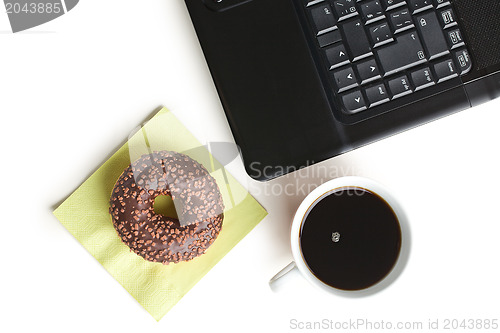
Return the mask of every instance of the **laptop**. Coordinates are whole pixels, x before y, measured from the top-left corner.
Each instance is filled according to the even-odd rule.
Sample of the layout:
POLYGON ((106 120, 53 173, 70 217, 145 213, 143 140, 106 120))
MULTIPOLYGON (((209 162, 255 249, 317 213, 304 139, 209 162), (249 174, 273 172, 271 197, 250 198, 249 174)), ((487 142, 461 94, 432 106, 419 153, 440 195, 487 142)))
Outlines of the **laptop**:
POLYGON ((405 130, 484 102, 500 96, 500 0, 220 0, 185 0, 198 37, 235 140, 241 151, 247 173, 254 179, 265 181, 324 160, 405 130))

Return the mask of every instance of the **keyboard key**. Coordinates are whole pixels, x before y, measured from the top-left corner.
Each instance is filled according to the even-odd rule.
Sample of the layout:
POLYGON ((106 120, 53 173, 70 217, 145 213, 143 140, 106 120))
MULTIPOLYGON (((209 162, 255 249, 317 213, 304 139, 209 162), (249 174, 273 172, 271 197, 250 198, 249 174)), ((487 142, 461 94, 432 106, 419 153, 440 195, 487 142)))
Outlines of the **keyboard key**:
POLYGON ((381 78, 381 72, 378 65, 375 60, 376 59, 371 59, 366 61, 365 61, 358 64, 356 68, 360 79, 362 84, 381 78))
POLYGON ((355 0, 337 0, 333 2, 334 9, 336 13, 339 20, 343 20, 353 16, 356 16, 358 13, 355 4, 355 0))
POLYGON ((342 40, 342 38, 339 30, 337 28, 336 30, 326 33, 322 35, 317 38, 319 45, 322 48, 329 45, 333 44, 342 40))
POLYGON ((450 8, 440 11, 438 15, 441 23, 444 29, 448 28, 457 24, 455 16, 453 10, 450 8))
POLYGON ((334 29, 336 24, 337 23, 330 6, 326 4, 310 8, 310 13, 316 28, 316 34, 319 35, 326 32, 334 29))
POLYGON ((333 69, 344 65, 350 62, 347 53, 347 52, 343 44, 339 44, 337 45, 332 47, 325 50, 325 54, 329 65, 329 69, 333 69))
POLYGON ((306 6, 307 7, 312 6, 314 5, 322 2, 326 0, 303 0, 306 6))
POLYGON ((386 10, 390 10, 406 4, 404 0, 381 0, 381 1, 383 5, 386 10))
POLYGON ((389 96, 384 84, 382 83, 365 89, 365 91, 369 104, 370 107, 373 107, 389 101, 389 96))
POLYGON ((421 12, 430 8, 432 8, 433 5, 432 0, 409 0, 408 3, 413 14, 415 14, 421 12))
POLYGON ((344 32, 345 39, 350 51, 351 51, 352 61, 356 61, 372 54, 370 44, 366 35, 363 25, 359 19, 358 19, 347 22, 341 26, 341 27, 344 32))
POLYGON ((442 61, 434 65, 434 71, 436 74, 436 78, 437 76, 438 83, 448 80, 457 76, 458 76, 457 70, 456 70, 454 62, 450 59, 447 60, 443 61, 442 61))
POLYGON ((357 86, 358 86, 358 81, 352 67, 347 67, 347 68, 339 70, 335 72, 334 73, 334 79, 337 90, 338 93, 348 90, 357 86))
POLYGON ((377 20, 380 19, 384 18, 384 15, 382 7, 379 0, 373 0, 371 1, 365 2, 360 5, 360 10, 363 18, 366 24, 368 24, 377 20))
POLYGON ((356 91, 350 93, 343 96, 342 99, 343 104, 346 109, 347 112, 353 114, 364 110, 367 108, 365 100, 360 90, 356 90, 356 91))
POLYGON ((434 0, 434 4, 435 8, 439 9, 440 8, 441 8, 450 4, 451 3, 447 0, 434 0))
POLYGON ((390 42, 393 41, 391 30, 387 22, 383 21, 385 22, 378 23, 369 27, 369 31, 370 37, 375 48, 379 46, 390 42))
POLYGON ((464 42, 461 33, 459 29, 454 29, 456 30, 448 31, 445 33, 448 44, 451 49, 453 49, 464 45, 464 42))
POLYGON ((460 73, 460 75, 463 75, 469 72, 472 68, 472 62, 468 53, 467 50, 463 49, 454 53, 454 56, 459 66, 458 69, 460 73))
POLYGON ((446 54, 449 53, 447 43, 443 34, 437 17, 434 12, 430 12, 416 17, 417 21, 417 28, 420 32, 423 39, 423 43, 426 48, 430 60, 431 60, 446 54))
POLYGON ((403 75, 394 79, 392 79, 388 81, 388 85, 393 97, 391 98, 395 99, 412 93, 413 91, 407 76, 403 75))
POLYGON ((435 82, 430 70, 428 67, 415 71, 411 73, 411 78, 413 83, 415 87, 415 91, 420 90, 433 85, 435 84, 435 82))
POLYGON ((386 76, 414 66, 426 62, 426 56, 419 38, 415 31, 400 36, 396 39, 396 43, 390 45, 377 50, 376 53, 386 76))
POLYGON ((389 17, 390 21, 395 33, 399 33, 400 32, 414 27, 412 17, 408 9, 404 8, 391 13, 389 17))

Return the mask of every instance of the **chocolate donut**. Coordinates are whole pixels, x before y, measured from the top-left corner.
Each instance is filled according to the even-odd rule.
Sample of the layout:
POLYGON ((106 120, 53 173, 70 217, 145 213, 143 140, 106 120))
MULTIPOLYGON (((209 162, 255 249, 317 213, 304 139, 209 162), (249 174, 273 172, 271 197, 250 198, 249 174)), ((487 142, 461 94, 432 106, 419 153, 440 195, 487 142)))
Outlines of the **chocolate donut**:
POLYGON ((202 165, 184 154, 168 151, 159 151, 144 155, 127 167, 116 182, 110 198, 110 212, 113 224, 121 239, 133 252, 149 261, 167 264, 171 262, 188 261, 203 254, 216 239, 222 227, 224 206, 221 194, 215 180, 202 165), (155 213, 154 206, 155 198, 161 195, 167 195, 172 197, 179 219, 168 217, 155 213))

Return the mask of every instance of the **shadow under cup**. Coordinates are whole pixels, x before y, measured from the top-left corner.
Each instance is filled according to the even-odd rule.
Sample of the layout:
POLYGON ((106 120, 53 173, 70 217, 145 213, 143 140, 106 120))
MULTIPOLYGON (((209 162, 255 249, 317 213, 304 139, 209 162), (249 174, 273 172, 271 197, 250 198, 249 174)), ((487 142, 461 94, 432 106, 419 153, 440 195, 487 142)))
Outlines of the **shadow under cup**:
POLYGON ((335 188, 315 200, 307 210, 302 219, 299 235, 299 245, 303 261, 310 272, 319 280, 328 286, 342 291, 360 291, 370 288, 385 279, 391 272, 400 258, 402 246, 402 229, 397 215, 388 203, 381 196, 365 188, 354 186, 335 188))

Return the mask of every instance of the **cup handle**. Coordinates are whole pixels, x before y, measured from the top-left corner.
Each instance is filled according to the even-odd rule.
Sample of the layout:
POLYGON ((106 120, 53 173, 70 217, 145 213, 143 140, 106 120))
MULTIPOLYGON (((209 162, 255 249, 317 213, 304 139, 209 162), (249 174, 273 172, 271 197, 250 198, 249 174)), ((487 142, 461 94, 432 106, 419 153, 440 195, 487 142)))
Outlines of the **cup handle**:
POLYGON ((269 284, 270 287, 272 291, 278 291, 282 285, 286 280, 285 276, 291 277, 300 275, 300 273, 296 264, 293 260, 291 263, 290 263, 270 279, 269 284))

